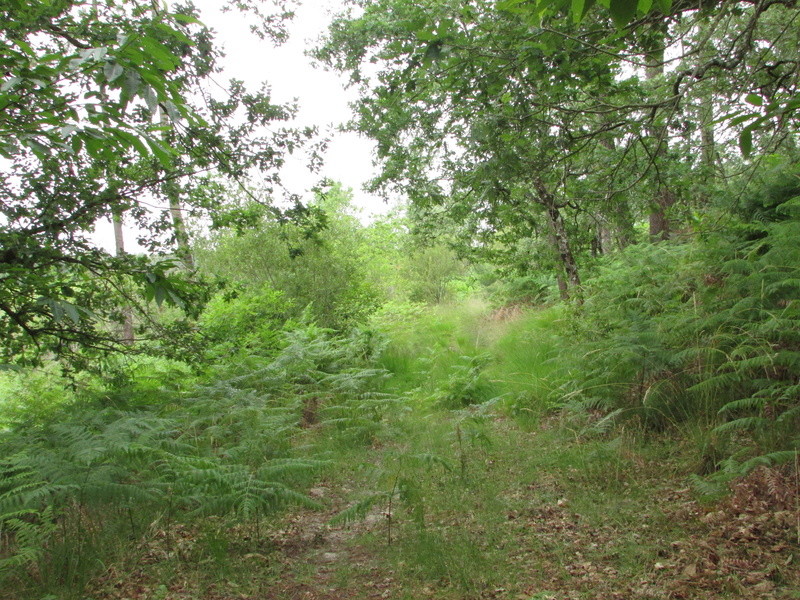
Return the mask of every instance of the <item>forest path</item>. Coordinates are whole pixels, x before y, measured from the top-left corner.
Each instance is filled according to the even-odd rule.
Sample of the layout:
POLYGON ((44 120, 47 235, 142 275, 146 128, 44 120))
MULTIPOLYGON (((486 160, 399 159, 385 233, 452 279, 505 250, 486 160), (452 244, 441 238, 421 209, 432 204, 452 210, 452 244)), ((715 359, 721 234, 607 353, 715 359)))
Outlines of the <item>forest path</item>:
MULTIPOLYGON (((393 544, 388 545, 388 506, 375 505, 364 520, 348 525, 329 525, 330 519, 365 492, 354 488, 359 478, 313 489, 311 494, 330 503, 326 512, 298 511, 286 520, 283 566, 264 598, 277 600, 398 599, 594 600, 757 599, 770 600, 797 598, 800 578, 795 562, 800 542, 795 529, 800 513, 791 503, 796 496, 792 481, 776 471, 761 471, 738 484, 732 497, 718 505, 699 505, 674 459, 667 458, 656 447, 650 456, 638 454, 622 439, 566 441, 555 424, 545 424, 535 432, 523 431, 506 419, 493 419, 486 424, 491 446, 469 450, 466 482, 455 474, 419 466, 410 473, 426 500, 424 529, 413 521, 414 506, 403 506, 397 498, 393 509, 393 544)), ((370 463, 397 460, 396 448, 371 451, 370 463)), ((431 425, 440 451, 442 422, 431 425)), ((418 446, 404 448, 405 454, 432 449, 418 446)))
POLYGON ((308 495, 329 506, 325 511, 302 510, 292 514, 282 521, 282 527, 271 534, 271 539, 281 553, 282 573, 273 582, 263 599, 300 600, 329 600, 351 598, 392 598, 397 588, 390 572, 381 567, 377 557, 369 549, 357 543, 358 537, 380 532, 385 525, 386 516, 380 507, 375 507, 359 522, 348 524, 333 525, 329 522, 346 506, 343 498, 350 490, 319 486, 311 489, 308 495))
POLYGON ((414 417, 413 426, 392 442, 351 451, 307 491, 324 509, 297 508, 257 528, 210 519, 198 530, 177 525, 155 532, 135 565, 109 571, 89 598, 107 600, 402 600, 648 600, 797 599, 800 586, 797 491, 795 481, 779 471, 762 469, 737 484, 731 497, 721 503, 702 505, 695 500, 672 444, 654 441, 647 446, 621 436, 582 439, 562 423, 544 422, 526 431, 507 418, 478 419, 481 436, 467 428, 470 421, 443 414, 414 417), (367 510, 365 518, 348 524, 331 524, 331 520, 347 508, 380 490, 392 492, 367 510))

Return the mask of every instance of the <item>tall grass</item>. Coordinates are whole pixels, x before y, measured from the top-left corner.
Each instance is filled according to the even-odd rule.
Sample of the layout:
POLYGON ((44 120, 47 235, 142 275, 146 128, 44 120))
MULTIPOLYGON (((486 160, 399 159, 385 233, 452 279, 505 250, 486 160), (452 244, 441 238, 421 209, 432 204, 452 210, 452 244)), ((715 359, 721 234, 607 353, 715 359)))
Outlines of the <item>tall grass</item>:
POLYGON ((563 305, 524 312, 507 323, 500 323, 503 332, 492 345, 493 361, 487 369, 487 375, 494 383, 505 400, 504 404, 522 421, 535 421, 544 412, 552 408, 558 399, 561 388, 569 376, 569 365, 560 359, 563 354, 564 334, 568 327, 567 320, 568 314, 563 305))
POLYGON ((504 407, 521 420, 534 422, 556 402, 560 390, 569 375, 567 365, 558 360, 564 340, 562 333, 567 327, 568 313, 564 307, 499 310, 476 298, 457 304, 429 307, 407 304, 386 306, 373 320, 371 325, 389 337, 389 342, 380 358, 380 364, 392 374, 388 384, 393 391, 411 396, 419 407, 457 409, 493 401, 504 407))

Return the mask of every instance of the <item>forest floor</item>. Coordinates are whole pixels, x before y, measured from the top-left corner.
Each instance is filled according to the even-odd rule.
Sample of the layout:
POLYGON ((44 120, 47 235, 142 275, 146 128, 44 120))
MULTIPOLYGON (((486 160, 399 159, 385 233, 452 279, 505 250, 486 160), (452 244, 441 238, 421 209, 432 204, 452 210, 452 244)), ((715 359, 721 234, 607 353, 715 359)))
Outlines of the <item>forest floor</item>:
POLYGON ((308 492, 324 506, 323 510, 295 509, 269 525, 234 527, 210 519, 201 526, 172 525, 153 532, 133 563, 109 569, 88 597, 96 599, 293 600, 459 598, 526 600, 620 599, 625 600, 747 598, 779 599, 800 598, 800 519, 796 481, 776 470, 759 470, 737 484, 729 498, 713 503, 701 504, 690 488, 680 447, 672 440, 641 440, 626 432, 603 439, 581 439, 570 425, 554 417, 524 429, 508 419, 494 415, 473 419, 419 415, 406 418, 402 433, 366 448, 345 450, 336 463, 308 492), (360 502, 365 508, 362 518, 349 523, 331 524, 336 515, 360 502))

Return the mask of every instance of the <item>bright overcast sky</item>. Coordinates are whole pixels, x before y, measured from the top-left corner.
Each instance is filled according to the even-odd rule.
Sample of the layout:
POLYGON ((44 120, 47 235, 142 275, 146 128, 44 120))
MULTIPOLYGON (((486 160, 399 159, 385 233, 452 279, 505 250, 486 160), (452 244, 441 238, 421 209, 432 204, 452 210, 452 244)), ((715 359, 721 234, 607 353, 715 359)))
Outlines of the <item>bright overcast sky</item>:
POLYGON ((271 85, 273 101, 281 103, 297 100, 299 104, 298 125, 316 125, 322 133, 330 132, 331 141, 321 173, 315 175, 306 169, 304 157, 291 160, 282 173, 283 184, 292 192, 307 196, 308 191, 323 176, 341 182, 346 186, 353 188, 357 204, 368 214, 387 210, 382 201, 361 191, 362 184, 372 176, 372 142, 354 135, 336 132, 335 128, 350 118, 349 101, 354 99, 353 92, 344 90, 344 79, 336 74, 312 67, 310 59, 304 53, 327 27, 335 13, 341 9, 342 0, 304 0, 290 26, 290 40, 276 49, 269 41, 259 39, 249 31, 247 17, 236 11, 221 13, 219 0, 194 0, 201 12, 201 20, 217 32, 217 42, 224 48, 226 55, 222 62, 225 71, 219 76, 227 80, 234 78, 244 80, 250 88, 257 88, 262 81, 271 85))
MULTIPOLYGON (((306 199, 310 198, 310 189, 324 177, 340 182, 353 189, 355 202, 365 220, 375 214, 385 214, 390 208, 380 199, 364 192, 361 187, 374 173, 372 162, 373 143, 354 134, 337 132, 335 127, 349 120, 351 113, 347 103, 355 98, 353 92, 344 89, 344 77, 313 67, 305 52, 327 27, 333 16, 341 8, 342 0, 304 0, 289 28, 291 38, 284 44, 276 48, 269 40, 261 40, 250 31, 247 17, 236 11, 221 13, 222 0, 194 0, 201 13, 201 20, 216 32, 216 43, 223 47, 226 55, 221 62, 225 71, 215 77, 222 85, 232 78, 243 80, 251 90, 257 90, 264 81, 271 86, 273 101, 283 103, 297 100, 299 107, 297 126, 317 126, 320 132, 331 139, 322 169, 316 174, 307 170, 305 153, 291 157, 281 174, 283 183, 287 190, 306 199)), ((110 222, 99 222, 96 227, 95 239, 108 250, 113 250, 113 232, 110 222)), ((135 231, 125 235, 127 250, 136 252, 135 231)))

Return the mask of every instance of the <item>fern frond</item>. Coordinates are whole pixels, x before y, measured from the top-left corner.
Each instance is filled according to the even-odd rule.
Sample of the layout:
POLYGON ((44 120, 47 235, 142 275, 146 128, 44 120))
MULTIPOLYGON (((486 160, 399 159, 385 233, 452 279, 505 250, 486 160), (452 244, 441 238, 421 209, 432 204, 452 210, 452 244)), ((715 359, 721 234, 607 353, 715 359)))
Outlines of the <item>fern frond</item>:
POLYGON ((258 469, 258 475, 265 479, 272 479, 280 475, 290 474, 308 470, 319 469, 330 465, 331 461, 327 460, 292 458, 286 458, 282 459, 272 459, 268 464, 263 466, 258 469))
POLYGON ((620 408, 611 412, 586 428, 583 433, 604 434, 611 430, 618 424, 620 420, 626 413, 630 412, 629 409, 620 408))
POLYGON ((754 411, 763 409, 766 403, 766 399, 759 397, 748 397, 726 403, 724 406, 719 409, 718 414, 722 415, 742 410, 754 411))
POLYGON ((405 454, 401 455, 401 461, 407 464, 415 465, 423 467, 429 470, 437 466, 441 467, 446 471, 453 471, 453 466, 448 460, 441 456, 433 453, 420 453, 416 454, 405 454))
POLYGON ((714 433, 723 433, 744 430, 760 430, 769 427, 771 420, 759 417, 746 417, 724 423, 712 429, 714 433))
POLYGON ((787 450, 783 451, 778 451, 752 458, 740 464, 740 476, 744 476, 759 466, 774 466, 789 463, 795 460, 797 456, 797 450, 787 450))
POLYGON ((332 525, 343 524, 347 524, 365 519, 374 505, 381 501, 388 501, 390 493, 382 491, 373 493, 334 516, 329 522, 332 525))
POLYGON ((781 424, 792 421, 794 419, 800 418, 800 405, 797 405, 784 411, 777 417, 776 422, 781 424))

